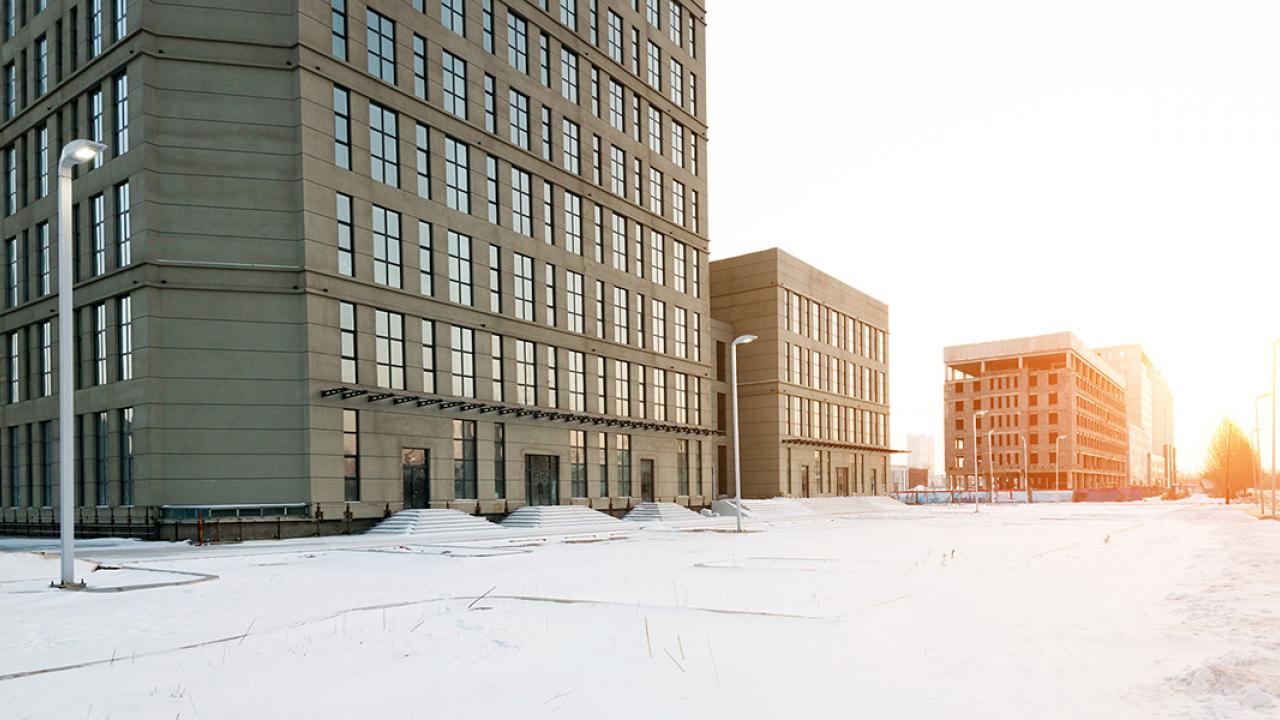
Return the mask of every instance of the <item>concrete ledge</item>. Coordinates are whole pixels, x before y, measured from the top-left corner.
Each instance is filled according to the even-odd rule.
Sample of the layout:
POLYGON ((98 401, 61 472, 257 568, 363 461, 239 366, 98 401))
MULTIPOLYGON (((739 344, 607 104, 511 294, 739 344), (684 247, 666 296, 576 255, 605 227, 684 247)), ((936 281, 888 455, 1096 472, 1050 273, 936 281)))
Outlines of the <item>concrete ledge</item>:
POLYGON ((575 506, 592 507, 591 500, 588 498, 570 498, 567 504, 575 506))
POLYGON ((598 497, 590 499, 590 508, 598 510, 608 510, 611 506, 610 498, 604 498, 598 497))
POLYGON ((449 509, 455 509, 470 514, 476 514, 479 508, 479 501, 469 499, 467 500, 459 500, 449 501, 446 507, 449 509))
POLYGON ((483 500, 479 501, 479 513, 483 515, 493 515, 504 514, 508 512, 507 507, 507 502, 504 498, 503 500, 483 500))

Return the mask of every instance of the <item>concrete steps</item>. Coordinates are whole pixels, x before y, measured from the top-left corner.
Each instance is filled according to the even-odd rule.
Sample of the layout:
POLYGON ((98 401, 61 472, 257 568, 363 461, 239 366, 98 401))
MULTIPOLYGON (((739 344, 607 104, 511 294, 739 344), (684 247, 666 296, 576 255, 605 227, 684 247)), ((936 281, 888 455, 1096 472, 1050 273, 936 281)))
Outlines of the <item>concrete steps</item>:
POLYGON ((884 496, 857 496, 855 497, 833 497, 796 499, 797 502, 817 514, 822 515, 867 514, 902 511, 906 505, 893 498, 884 496))
POLYGON ((396 513, 368 531, 369 535, 422 535, 463 531, 501 531, 502 527, 483 518, 471 515, 452 509, 420 509, 416 510, 406 510, 396 513))
MULTIPOLYGON (((749 499, 743 498, 742 503, 742 517, 761 520, 791 520, 813 518, 818 514, 793 498, 749 499)), ((718 515, 733 517, 737 513, 734 499, 723 499, 715 501, 712 508, 713 512, 718 515)))
POLYGON ((527 506, 519 508, 507 516, 501 523, 502 527, 517 529, 582 529, 586 530, 599 529, 607 530, 621 523, 617 518, 584 506, 572 505, 559 505, 557 506, 527 506))
POLYGON ((624 520, 634 522, 673 522, 695 520, 701 518, 699 514, 679 504, 667 502, 644 502, 637 505, 625 516, 624 520))

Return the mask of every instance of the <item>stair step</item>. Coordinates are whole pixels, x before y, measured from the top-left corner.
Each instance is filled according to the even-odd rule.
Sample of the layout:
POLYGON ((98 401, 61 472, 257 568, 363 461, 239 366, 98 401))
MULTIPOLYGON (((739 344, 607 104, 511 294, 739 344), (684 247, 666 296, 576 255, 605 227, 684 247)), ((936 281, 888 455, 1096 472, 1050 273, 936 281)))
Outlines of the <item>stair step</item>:
POLYGON ((696 519, 700 517, 697 513, 679 504, 667 502, 645 502, 636 506, 623 518, 627 521, 638 522, 663 522, 680 521, 696 519))
POLYGON ((561 505, 559 506, 525 506, 514 511, 500 523, 505 527, 518 528, 595 528, 606 527, 621 522, 617 518, 584 506, 561 505))
POLYGON ((462 530, 493 531, 500 531, 502 527, 483 518, 471 515, 452 509, 422 509, 418 510, 404 510, 393 515, 369 530, 369 534, 404 535, 419 535, 462 530))

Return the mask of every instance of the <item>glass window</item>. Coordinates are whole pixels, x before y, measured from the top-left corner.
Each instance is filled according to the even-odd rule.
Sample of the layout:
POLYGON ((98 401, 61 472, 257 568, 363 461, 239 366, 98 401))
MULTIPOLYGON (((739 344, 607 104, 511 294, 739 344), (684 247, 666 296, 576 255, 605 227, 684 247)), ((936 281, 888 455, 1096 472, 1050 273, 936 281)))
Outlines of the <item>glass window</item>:
POLYGON ((442 54, 444 94, 445 110, 462 119, 467 119, 467 69, 465 61, 444 50, 442 54))
POLYGON ((98 303, 92 307, 93 327, 93 385, 102 385, 108 382, 107 371, 107 309, 105 303, 98 303))
POLYGON ((489 287, 490 311, 494 313, 502 313, 501 258, 500 249, 497 245, 489 244, 489 287))
POLYGON ((396 81, 395 60, 395 26, 393 21, 370 8, 366 10, 367 33, 367 68, 369 73, 393 85, 396 81))
POLYGON ((618 480, 618 494, 623 497, 630 497, 632 488, 631 477, 632 463, 631 446, 630 442, 631 436, 626 434, 615 434, 615 442, 617 450, 618 480))
POLYGON ((357 346, 356 309, 352 303, 340 302, 339 312, 340 328, 340 373, 341 381, 345 383, 358 383, 357 346))
POLYGON ((126 73, 120 73, 114 77, 113 84, 115 97, 114 116, 114 140, 115 146, 114 151, 117 156, 125 154, 129 149, 129 113, 128 90, 128 77, 126 73))
POLYGON ((585 356, 582 351, 566 351, 568 366, 569 396, 568 401, 568 409, 577 412, 584 412, 586 408, 586 391, 585 356))
POLYGON ((373 204, 372 209, 372 227, 375 282, 391 287, 402 288, 401 241, 400 214, 373 204))
POLYGON ((90 225, 93 259, 93 272, 95 276, 105 273, 106 267, 106 261, 105 196, 99 194, 90 199, 90 225))
POLYGON ((557 315, 556 300, 556 267, 547 263, 544 267, 544 283, 545 305, 544 320, 547 325, 554 327, 556 324, 557 315))
POLYGON ((512 215, 512 227, 516 232, 532 237, 531 187, 531 177, 529 173, 514 166, 511 169, 512 215))
POLYGON ((476 422, 472 420, 462 420, 458 419, 453 421, 453 444, 454 490, 455 499, 473 499, 477 498, 476 445, 476 422))
POLYGON ((371 177, 375 180, 395 187, 399 187, 398 162, 398 118, 395 112, 371 102, 369 106, 370 114, 370 137, 371 177))
POLYGON ((476 397, 475 390, 475 376, 474 329, 452 326, 451 331, 451 354, 452 392, 454 396, 472 398, 476 397))
POLYGON ((496 111, 496 81, 494 77, 486 73, 484 76, 484 98, 485 130, 490 133, 496 133, 497 120, 496 111))
MULTIPOLYGON (((339 59, 347 60, 347 5, 346 0, 331 0, 331 16, 332 54, 339 59)), ((93 8, 90 15, 91 56, 96 55, 100 50, 100 0, 92 0, 93 8)))
POLYGON ((514 13, 508 12, 508 63, 521 72, 528 73, 528 38, 527 23, 524 18, 514 13))
POLYGON ((619 64, 623 64, 623 25, 622 18, 610 9, 607 14, 607 52, 609 57, 619 64))
MULTIPOLYGON (((414 33, 412 42, 414 95, 423 100, 428 100, 427 65, 427 43, 426 39, 414 33)), ((446 69, 446 83, 448 78, 446 69)))
POLYGON ((433 394, 437 392, 436 377, 436 356, 435 325, 434 321, 423 319, 421 323, 421 350, 422 372, 423 392, 433 394))
POLYGON ((529 129, 529 100, 527 96, 513 89, 509 93, 509 106, 508 111, 510 142, 528 151, 530 142, 529 129))
POLYGON ((133 408, 124 408, 118 411, 119 435, 119 468, 120 504, 126 506, 133 505, 134 450, 133 443, 133 425, 134 415, 133 408))
POLYGON ((428 127, 420 123, 415 123, 415 144, 417 183, 417 192, 420 197, 430 199, 431 195, 430 170, 430 135, 428 127))
POLYGON ((448 269, 450 301, 456 303, 469 306, 473 304, 471 254, 472 239, 468 236, 449 230, 448 237, 448 269))
POLYGON ((466 214, 470 214, 469 165, 469 146, 451 137, 445 137, 447 204, 450 208, 466 214))
POLYGON ((380 388, 405 389, 404 332, 403 315, 382 310, 375 310, 375 357, 377 369, 376 383, 380 388))
POLYGON ((505 401, 504 369, 503 365, 504 357, 502 335, 491 335, 491 399, 500 402, 505 401))
POLYGON ((123 267, 131 264, 131 202, 130 187, 128 181, 115 186, 114 195, 116 217, 115 228, 115 235, 117 255, 117 267, 123 267))
POLYGON ((420 289, 420 294, 427 296, 433 295, 434 291, 433 275, 434 265, 432 251, 432 225, 424 221, 418 221, 419 249, 420 289))
POLYGON ((565 237, 565 248, 568 252, 578 255, 582 255, 583 249, 582 226, 582 200, 578 195, 565 191, 563 195, 564 199, 565 237))
POLYGON ((118 330, 117 346, 119 360, 118 375, 120 380, 129 380, 134 378, 132 332, 132 319, 131 296, 125 295, 117 298, 118 330))
POLYGON ((460 36, 466 37, 465 26, 465 4, 464 0, 441 0, 441 21, 444 26, 460 36))
POLYGON ((614 292, 613 315, 614 341, 626 345, 629 341, 628 292, 625 288, 615 287, 614 292))
POLYGON ((334 114, 335 164, 342 169, 351 170, 351 124, 349 92, 344 88, 335 85, 333 92, 334 114))
POLYGON ((537 389, 535 348, 533 342, 522 340, 516 340, 517 397, 516 402, 525 405, 537 405, 537 389))
POLYGON ((572 498, 585 498, 587 494, 586 455, 586 431, 570 430, 570 487, 572 498))
POLYGON ((519 253, 514 253, 515 304, 516 319, 534 321, 533 274, 532 258, 519 253))
POLYGON ((580 173, 580 126, 576 123, 565 118, 562 122, 562 142, 563 164, 565 170, 576 175, 580 173))
POLYGON ((578 57, 576 53, 562 47, 561 52, 561 64, 562 96, 575 104, 579 104, 579 82, 578 57))
POLYGON ((343 409, 343 416, 344 480, 344 501, 358 501, 360 497, 359 450, 359 434, 358 411, 343 409))

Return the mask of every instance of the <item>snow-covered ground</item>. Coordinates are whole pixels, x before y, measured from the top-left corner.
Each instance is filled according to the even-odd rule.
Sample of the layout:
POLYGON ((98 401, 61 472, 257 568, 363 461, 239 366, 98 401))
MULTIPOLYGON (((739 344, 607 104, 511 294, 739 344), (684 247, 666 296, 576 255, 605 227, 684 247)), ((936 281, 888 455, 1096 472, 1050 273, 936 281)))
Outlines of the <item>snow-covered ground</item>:
MULTIPOLYGON (((609 538, 494 539, 377 548, 350 541, 182 549, 169 544, 103 544, 81 557, 146 569, 217 575, 217 580, 123 593, 73 593, 47 590, 57 563, 24 550, 0 553, 0 717, 6 718, 585 718, 727 717, 990 718, 1280 718, 1280 526, 1213 503, 1148 503, 983 507, 906 507, 897 512, 750 525, 750 534, 651 528, 609 538)), ((82 561, 91 585, 151 582, 170 573, 101 569, 82 561)))

